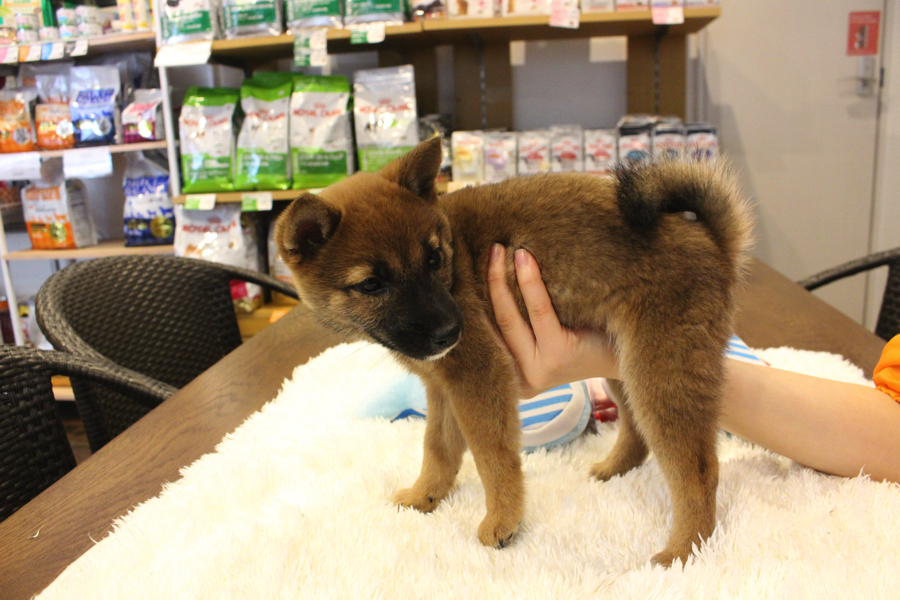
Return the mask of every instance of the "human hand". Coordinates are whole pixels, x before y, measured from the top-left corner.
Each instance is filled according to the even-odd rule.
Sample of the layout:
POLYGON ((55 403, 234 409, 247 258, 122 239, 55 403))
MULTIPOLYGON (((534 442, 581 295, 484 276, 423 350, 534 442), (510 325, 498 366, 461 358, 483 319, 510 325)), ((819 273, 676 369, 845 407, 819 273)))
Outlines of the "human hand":
POLYGON ((531 325, 523 318, 516 305, 514 297, 506 282, 506 248, 496 243, 492 248, 488 272, 488 287, 497 323, 503 337, 518 365, 523 398, 530 398, 548 389, 567 383, 598 376, 617 378, 618 374, 612 343, 606 333, 589 330, 575 330, 564 328, 560 323, 542 279, 536 260, 528 251, 520 249, 515 252, 515 261, 517 279, 526 307, 531 325))

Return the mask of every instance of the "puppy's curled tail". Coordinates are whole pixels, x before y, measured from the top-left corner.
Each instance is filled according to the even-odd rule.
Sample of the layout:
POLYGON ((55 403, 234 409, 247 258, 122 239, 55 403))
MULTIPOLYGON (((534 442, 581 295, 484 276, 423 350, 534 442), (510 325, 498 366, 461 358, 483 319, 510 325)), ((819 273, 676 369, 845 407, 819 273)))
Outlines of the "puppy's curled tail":
POLYGON ((693 212, 698 220, 706 225, 715 243, 730 260, 738 272, 742 270, 746 254, 752 243, 752 219, 749 205, 742 195, 733 172, 720 159, 716 164, 686 159, 667 159, 636 164, 630 162, 620 163, 615 170, 618 207, 627 224, 639 233, 650 233, 656 225, 660 215, 664 213, 693 212))

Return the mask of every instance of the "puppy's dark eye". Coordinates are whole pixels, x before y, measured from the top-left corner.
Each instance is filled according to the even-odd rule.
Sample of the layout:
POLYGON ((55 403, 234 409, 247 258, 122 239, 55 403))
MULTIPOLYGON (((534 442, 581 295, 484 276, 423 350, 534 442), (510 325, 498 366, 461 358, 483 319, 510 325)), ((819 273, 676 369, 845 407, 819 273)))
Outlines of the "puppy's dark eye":
POLYGON ((370 277, 355 285, 352 288, 366 295, 374 295, 382 293, 387 290, 386 285, 380 280, 374 277, 370 277))
POLYGON ((430 251, 427 257, 427 263, 430 269, 434 270, 438 270, 442 267, 443 263, 443 254, 440 248, 435 248, 430 251))

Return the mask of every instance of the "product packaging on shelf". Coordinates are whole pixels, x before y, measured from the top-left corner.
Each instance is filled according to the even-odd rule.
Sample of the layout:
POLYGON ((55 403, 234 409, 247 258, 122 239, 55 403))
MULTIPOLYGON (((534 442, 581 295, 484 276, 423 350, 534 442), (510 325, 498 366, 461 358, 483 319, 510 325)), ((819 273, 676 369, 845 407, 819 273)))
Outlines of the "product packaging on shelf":
POLYGON ((294 34, 301 29, 313 27, 341 27, 343 23, 343 0, 285 0, 286 21, 288 32, 294 34))
POLYGON ((485 134, 484 149, 484 182, 497 182, 517 174, 517 137, 515 133, 501 132, 490 132, 485 134))
POLYGON ((650 0, 616 0, 616 11, 650 11, 650 0))
MULTIPOLYGON (((295 285, 291 271, 279 254, 277 247, 274 241, 275 221, 273 219, 268 230, 267 241, 269 274, 273 277, 283 282, 291 285, 295 285)), ((272 293, 273 301, 284 302, 289 298, 279 293, 274 291, 272 293)))
POLYGON ((502 0, 501 11, 502 16, 523 16, 546 15, 550 15, 550 0, 502 0))
POLYGON ((447 12, 445 4, 442 0, 413 0, 410 4, 410 10, 412 21, 416 22, 426 20, 443 18, 447 16, 447 12))
POLYGON ((38 93, 38 104, 35 108, 35 123, 37 139, 37 147, 42 150, 56 150, 72 148, 75 142, 74 131, 69 104, 70 100, 70 86, 69 67, 54 74, 39 73, 33 76, 38 93))
POLYGON ((387 163, 411 150, 419 141, 415 89, 414 70, 411 65, 356 71, 354 79, 354 120, 360 170, 370 172, 378 171, 387 163))
POLYGON ((707 123, 691 123, 686 125, 685 154, 698 160, 704 160, 715 161, 719 153, 719 142, 717 128, 707 123))
POLYGON ((350 83, 345 76, 296 76, 291 100, 290 139, 293 185, 294 189, 322 188, 338 181, 353 173, 353 144, 348 105, 350 97, 350 83))
POLYGON ((451 18, 488 18, 496 16, 499 11, 498 0, 449 0, 448 9, 448 13, 451 18))
POLYGON ((112 145, 117 143, 120 126, 118 99, 121 85, 118 68, 108 66, 80 66, 72 68, 70 72, 71 86, 71 96, 70 107, 76 146, 112 145))
POLYGON ((36 150, 36 138, 33 119, 32 121, 33 107, 38 95, 38 89, 30 86, 29 88, 7 89, 0 90, 0 153, 8 153, 32 151, 36 150))
POLYGON ((451 135, 451 143, 453 159, 452 165, 452 176, 454 182, 481 182, 484 178, 484 133, 480 131, 454 131, 451 135))
POLYGON ((584 131, 584 172, 600 175, 610 175, 617 159, 617 132, 613 129, 589 129, 584 131))
POLYGON ((344 25, 352 25, 379 22, 383 22, 387 24, 402 24, 405 19, 405 0, 344 0, 345 8, 344 25))
POLYGON ((580 9, 582 13, 601 12, 611 12, 616 10, 616 4, 615 0, 580 0, 580 9))
POLYGON ((546 172, 550 170, 551 155, 550 146, 550 134, 549 130, 524 131, 518 135, 518 175, 533 174, 546 172))
POLYGON ((290 73, 259 73, 245 81, 241 88, 241 102, 244 118, 237 141, 237 151, 234 189, 239 190, 282 190, 290 188, 289 137, 289 117, 292 87, 292 79, 290 73))
POLYGON ((211 40, 218 38, 217 4, 215 0, 168 0, 164 3, 158 4, 163 10, 160 16, 162 33, 161 37, 166 44, 172 44, 190 41, 211 40))
POLYGON ((142 246, 172 244, 174 240, 175 223, 174 218, 174 207, 169 194, 169 175, 166 170, 145 157, 141 152, 128 153, 123 181, 125 194, 124 217, 125 246, 142 246))
MULTIPOLYGON (((175 206, 176 232, 174 242, 175 256, 194 258, 259 271, 257 244, 253 224, 248 215, 241 215, 241 203, 220 204, 210 210, 187 210, 181 205, 175 206)), ((233 281, 231 287, 232 298, 237 309, 243 312, 250 312, 262 304, 262 290, 258 285, 239 281, 233 281)))
POLYGON ((80 180, 64 180, 60 170, 45 180, 32 182, 22 190, 23 212, 26 226, 33 249, 72 249, 96 245, 97 240, 87 207, 84 186, 80 180))
POLYGON ((136 31, 134 13, 134 8, 132 0, 117 0, 117 6, 119 15, 120 27, 122 33, 131 33, 136 31))
POLYGON ((103 18, 101 15, 100 8, 96 6, 82 4, 76 7, 77 35, 81 37, 95 37, 103 34, 103 18))
POLYGON ((580 172, 584 170, 583 153, 583 143, 582 128, 576 125, 551 126, 551 172, 580 172))
POLYGON ((233 39, 242 37, 275 36, 280 35, 282 31, 282 12, 283 0, 219 0, 219 9, 221 16, 221 25, 226 39, 233 39))
POLYGON ((619 160, 637 162, 649 159, 652 151, 651 142, 651 133, 654 121, 652 117, 645 115, 628 115, 620 119, 617 127, 619 135, 618 150, 619 160))
POLYGON ((179 136, 181 147, 181 158, 184 193, 195 193, 229 191, 233 190, 233 166, 235 147, 233 118, 240 95, 239 90, 224 88, 188 88, 179 119, 179 136))
POLYGON ((452 172, 452 151, 451 142, 449 134, 448 117, 436 114, 431 114, 419 118, 419 139, 424 141, 436 136, 441 136, 442 159, 440 169, 436 181, 441 182, 450 181, 452 172))
POLYGON ((654 158, 676 158, 683 155, 685 142, 685 132, 684 127, 680 119, 671 117, 656 120, 658 121, 653 125, 651 137, 652 154, 654 158))
POLYGON ((139 89, 134 91, 134 101, 122 111, 122 123, 124 143, 137 143, 164 139, 164 129, 162 111, 162 102, 163 98, 161 89, 139 89))

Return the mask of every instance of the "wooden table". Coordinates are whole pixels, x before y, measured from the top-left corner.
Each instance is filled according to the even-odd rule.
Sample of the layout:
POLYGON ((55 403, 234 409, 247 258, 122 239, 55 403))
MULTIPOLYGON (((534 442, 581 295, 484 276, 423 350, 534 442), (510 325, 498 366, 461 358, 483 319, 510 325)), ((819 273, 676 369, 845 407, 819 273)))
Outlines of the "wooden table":
MULTIPOLYGON (((47 587, 68 565, 111 531, 111 522, 136 505, 159 494, 162 484, 179 479, 179 469, 212 451, 219 441, 279 392, 281 385, 296 367, 339 341, 298 308, 245 343, 0 525, 0 596, 5 600, 27 599, 47 587)), ((871 333, 762 263, 754 262, 746 288, 741 291, 737 333, 752 347, 787 346, 840 353, 864 369, 870 377, 884 343, 871 333)))

